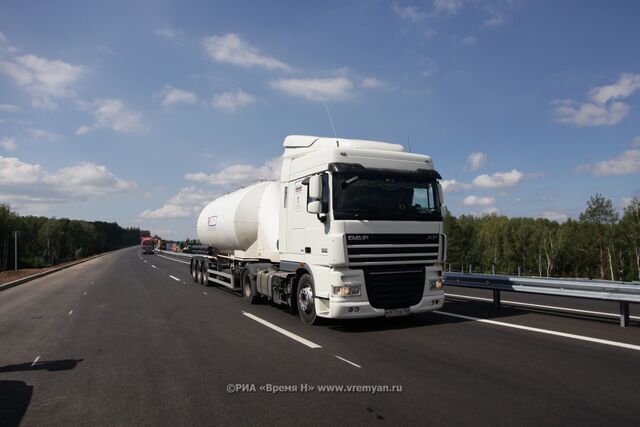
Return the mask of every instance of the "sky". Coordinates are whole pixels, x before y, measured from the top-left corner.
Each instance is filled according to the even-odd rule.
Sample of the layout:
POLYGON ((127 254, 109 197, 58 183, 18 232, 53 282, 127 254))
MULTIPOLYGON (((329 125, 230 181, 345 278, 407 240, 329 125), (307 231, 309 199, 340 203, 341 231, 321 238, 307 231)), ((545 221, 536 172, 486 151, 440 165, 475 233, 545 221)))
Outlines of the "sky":
POLYGON ((149 230, 171 240, 194 237, 196 218, 204 205, 218 196, 257 180, 276 177, 284 138, 291 134, 333 136, 329 113, 339 137, 400 143, 413 152, 431 155, 443 179, 446 205, 454 215, 494 213, 559 220, 578 217, 590 196, 600 192, 620 210, 640 191, 640 58, 638 54, 640 3, 636 1, 450 0, 404 1, 135 1, 0 1, 0 201, 21 214, 112 221, 149 230))

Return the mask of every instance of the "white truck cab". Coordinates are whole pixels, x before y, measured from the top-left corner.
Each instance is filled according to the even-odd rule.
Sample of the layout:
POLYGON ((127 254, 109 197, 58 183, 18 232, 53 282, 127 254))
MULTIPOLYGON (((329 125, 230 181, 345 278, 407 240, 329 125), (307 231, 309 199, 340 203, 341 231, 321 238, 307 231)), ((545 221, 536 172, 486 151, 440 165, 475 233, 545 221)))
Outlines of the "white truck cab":
POLYGON ((280 181, 282 201, 279 218, 280 270, 307 270, 311 278, 305 301, 297 301, 304 321, 312 321, 314 317, 345 318, 392 316, 423 312, 440 308, 444 299, 441 283, 442 268, 446 254, 446 237, 443 233, 441 209, 442 190, 430 156, 405 152, 401 145, 381 142, 295 135, 286 137, 280 181))

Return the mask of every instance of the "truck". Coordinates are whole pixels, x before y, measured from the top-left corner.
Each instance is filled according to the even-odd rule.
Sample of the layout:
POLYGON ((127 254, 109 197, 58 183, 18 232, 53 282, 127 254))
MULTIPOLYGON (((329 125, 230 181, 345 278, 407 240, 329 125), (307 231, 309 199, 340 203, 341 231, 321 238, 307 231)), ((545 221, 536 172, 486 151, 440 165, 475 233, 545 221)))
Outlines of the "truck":
POLYGON ((266 300, 285 307, 309 325, 324 319, 340 319, 404 316, 439 309, 444 301, 441 278, 446 256, 447 239, 443 231, 442 213, 443 195, 440 174, 435 170, 431 156, 407 152, 402 145, 376 141, 297 135, 285 137, 279 181, 259 182, 217 198, 204 207, 197 220, 197 235, 202 245, 192 247, 190 270, 193 281, 203 285, 216 284, 241 292, 245 302, 253 304, 266 300))
POLYGON ((141 246, 140 248, 143 255, 146 254, 154 254, 155 252, 154 253, 155 242, 153 238, 149 237, 143 237, 141 241, 141 246))

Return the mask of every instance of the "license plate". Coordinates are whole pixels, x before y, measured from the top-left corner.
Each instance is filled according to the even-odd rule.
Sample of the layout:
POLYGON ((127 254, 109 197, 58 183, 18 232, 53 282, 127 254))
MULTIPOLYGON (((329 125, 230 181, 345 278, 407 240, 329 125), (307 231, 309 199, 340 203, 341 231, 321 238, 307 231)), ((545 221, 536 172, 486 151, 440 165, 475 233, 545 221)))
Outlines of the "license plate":
POLYGON ((408 308, 398 308, 396 309, 386 309, 385 312, 385 317, 398 317, 407 316, 411 314, 410 309, 408 308))

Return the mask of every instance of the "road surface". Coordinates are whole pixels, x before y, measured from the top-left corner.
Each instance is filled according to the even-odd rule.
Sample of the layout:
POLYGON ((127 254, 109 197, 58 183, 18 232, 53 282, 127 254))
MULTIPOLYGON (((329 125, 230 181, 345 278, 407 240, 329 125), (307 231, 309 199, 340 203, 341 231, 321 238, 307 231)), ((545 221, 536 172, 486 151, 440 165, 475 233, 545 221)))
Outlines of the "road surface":
POLYGON ((633 425, 640 421, 640 318, 632 317, 630 328, 619 328, 614 304, 570 299, 503 294, 504 307, 497 312, 488 301, 490 294, 457 288, 447 289, 448 299, 441 311, 407 319, 334 322, 311 327, 271 304, 248 305, 237 295, 215 286, 203 287, 192 282, 186 264, 156 255, 141 256, 135 247, 113 253, 0 293, 0 425, 229 425, 250 424, 343 425, 402 424, 429 425, 633 425), (318 389, 324 386, 344 387, 342 391, 318 389), (506 301, 520 301, 531 306, 512 305, 506 301), (347 390, 345 386, 359 386, 359 390, 347 390))

